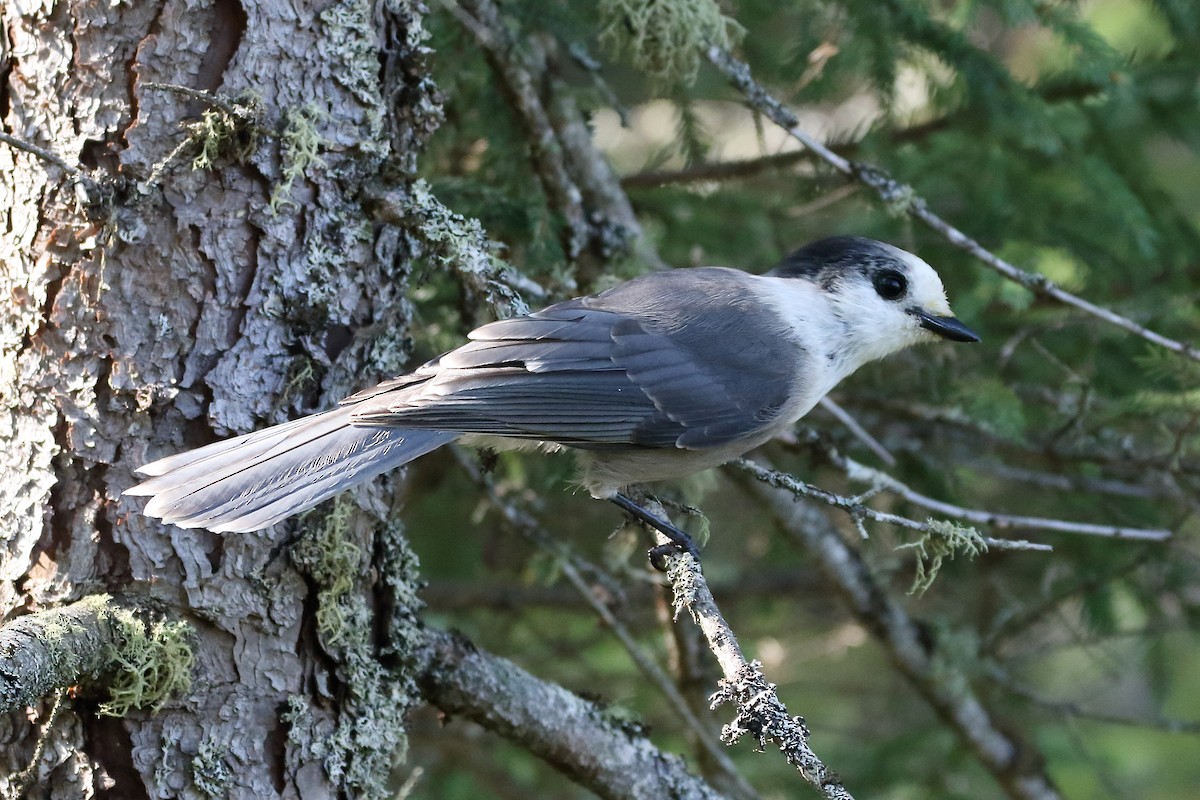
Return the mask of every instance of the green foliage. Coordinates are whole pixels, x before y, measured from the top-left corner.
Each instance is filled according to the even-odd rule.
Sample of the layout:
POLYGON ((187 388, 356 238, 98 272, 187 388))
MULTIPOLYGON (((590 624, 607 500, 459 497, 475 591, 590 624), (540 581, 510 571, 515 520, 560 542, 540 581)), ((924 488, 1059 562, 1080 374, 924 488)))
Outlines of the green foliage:
POLYGON ((1001 437, 1016 441, 1023 439, 1026 424, 1024 404, 1018 395, 1012 388, 998 380, 985 380, 973 384, 970 389, 963 392, 961 398, 966 413, 984 427, 1001 437))
MULTIPOLYGON (((792 248, 825 235, 852 233, 882 238, 917 252, 939 270, 956 313, 984 335, 980 346, 922 348, 861 370, 833 395, 896 459, 889 473, 930 498, 986 511, 1174 531, 1172 545, 935 522, 929 534, 908 545, 918 557, 913 581, 900 532, 873 523, 861 548, 877 574, 916 594, 905 603, 938 636, 937 668, 954 687, 971 685, 1043 748, 1065 795, 1192 796, 1200 777, 1193 763, 1156 755, 1195 744, 1134 726, 1106 727, 1030 697, 1138 719, 1200 719, 1196 632, 1200 628, 1197 492, 1200 482, 1200 370, 1193 362, 1004 279, 905 214, 914 196, 998 255, 1087 300, 1182 342, 1200 342, 1200 13, 1186 0, 1047 3, 1040 0, 807 0, 797 3, 751 0, 721 5, 748 33, 737 49, 762 84, 800 113, 801 125, 853 160, 879 165, 912 191, 889 208, 788 143, 710 70, 685 52, 702 33, 655 28, 649 17, 703 4, 524 2, 502 6, 515 42, 540 34, 560 47, 555 79, 587 115, 650 238, 668 265, 726 264, 764 272, 792 248), (1053 555, 983 550, 980 534, 1051 543, 1053 555), (981 665, 995 666, 1030 691, 1023 695, 988 682, 981 665)), ((721 480, 697 502, 711 521, 705 575, 731 599, 744 646, 762 655, 787 702, 814 726, 814 745, 863 796, 1000 798, 986 774, 873 647, 852 644, 868 638, 763 511, 721 480), (759 588, 775 580, 797 582, 773 594, 759 588)), ((421 165, 431 193, 506 245, 503 255, 556 299, 572 293, 574 275, 562 262, 558 223, 530 164, 528 139, 473 40, 450 16, 434 10, 433 75, 445 93, 447 118, 421 165)), ((684 747, 677 722, 587 613, 558 596, 537 606, 449 606, 438 619, 568 685, 587 688, 637 712, 664 742, 684 747)), ((411 526, 433 587, 487 587, 504 596, 544 596, 561 589, 552 560, 470 516, 472 487, 434 461, 411 526)), ((501 458, 496 475, 508 494, 530 502, 550 530, 593 559, 640 560, 645 541, 604 549, 602 538, 620 519, 571 492, 570 460, 501 458)), ((465 326, 457 283, 433 271, 417 300, 425 322, 418 345, 431 351, 456 344, 465 326)), ((815 485, 846 492, 845 475, 801 447, 764 453, 815 485)), ((795 793, 793 773, 735 750, 731 754, 764 795, 795 793)), ((807 421, 857 461, 882 463, 854 436, 817 409, 807 421)), ((446 797, 469 796, 488 780, 446 768, 431 779, 446 797)), ((553 780, 511 753, 513 794, 534 793, 553 780)), ((885 491, 867 501, 874 507, 923 519, 925 513, 885 491)), ((641 618, 640 643, 661 655, 663 632, 641 618)), ((632 619, 645 617, 645 602, 602 592, 632 619)), ((623 264, 598 280, 601 286, 629 276, 623 264)))

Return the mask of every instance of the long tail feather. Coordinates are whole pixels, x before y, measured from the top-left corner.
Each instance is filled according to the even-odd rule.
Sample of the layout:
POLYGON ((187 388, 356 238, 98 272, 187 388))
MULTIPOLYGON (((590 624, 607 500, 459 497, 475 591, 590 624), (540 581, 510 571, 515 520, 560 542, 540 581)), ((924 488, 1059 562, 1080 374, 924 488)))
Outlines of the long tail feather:
POLYGON ((354 406, 347 406, 161 459, 138 469, 149 479, 127 490, 125 494, 151 497, 143 513, 184 528, 202 527, 215 531, 243 532, 261 529, 311 507, 349 487, 400 466, 459 437, 452 432, 356 426, 350 423, 354 406))

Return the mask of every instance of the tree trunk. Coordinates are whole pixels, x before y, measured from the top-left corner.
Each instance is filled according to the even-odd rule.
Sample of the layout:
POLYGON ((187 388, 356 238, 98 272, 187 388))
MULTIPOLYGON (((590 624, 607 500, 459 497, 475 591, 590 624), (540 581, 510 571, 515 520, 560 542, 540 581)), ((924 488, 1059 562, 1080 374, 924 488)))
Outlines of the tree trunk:
MULTIPOLYGON (((8 618, 96 594, 151 595, 162 619, 186 621, 194 662, 192 691, 168 699, 160 711, 131 710, 122 718, 97 714, 104 682, 85 683, 55 720, 32 776, 34 796, 209 797, 380 796, 403 740, 401 717, 412 701, 403 682, 385 680, 373 620, 383 608, 404 621, 406 586, 374 579, 410 565, 396 525, 380 525, 392 502, 387 482, 363 489, 299 523, 306 533, 295 547, 279 548, 282 529, 234 537, 167 528, 139 515, 140 500, 121 497, 137 464, 319 408, 373 379, 402 371, 406 357, 406 275, 417 246, 403 229, 373 225, 360 200, 381 172, 402 189, 411 179, 416 152, 441 119, 421 59, 422 22, 418 4, 405 2, 253 3, 218 0, 98 3, 4 3, 0 101, 4 130, 85 170, 73 177, 44 159, 0 144, 0 206, 7 210, 0 246, 0 293, 14 299, 0 310, 0 436, 9 454, 0 467, 0 609, 8 618), (192 96, 150 84, 170 84, 244 100, 260 114, 251 124, 192 96)), ((30 763, 40 731, 27 713, 12 712, 0 720, 0 773, 17 773, 30 763)))

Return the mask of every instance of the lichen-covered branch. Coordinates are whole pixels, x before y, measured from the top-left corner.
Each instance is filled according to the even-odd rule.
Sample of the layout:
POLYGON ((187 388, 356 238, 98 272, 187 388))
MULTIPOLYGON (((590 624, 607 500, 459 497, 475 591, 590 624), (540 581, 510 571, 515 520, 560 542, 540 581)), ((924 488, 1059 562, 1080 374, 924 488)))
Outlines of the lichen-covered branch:
MULTIPOLYGON (((702 631, 723 673, 720 689, 711 698, 713 707, 731 701, 737 703, 737 714, 733 723, 726 725, 722 734, 723 740, 731 744, 751 731, 761 748, 765 742, 773 742, 807 781, 826 797, 847 800, 853 797, 835 773, 828 768, 808 744, 809 732, 801 717, 792 717, 776 694, 774 685, 767 682, 758 662, 747 661, 732 629, 724 618, 713 597, 698 563, 689 554, 679 553, 669 558, 667 575, 674 593, 677 614, 686 609, 702 631)), ((650 506, 651 512, 666 517, 661 507, 650 506)), ((660 544, 667 544, 667 538, 659 533, 660 544)))
POLYGON ((450 210, 437 199, 423 181, 417 181, 409 186, 379 185, 371 187, 364 198, 367 206, 379 221, 404 228, 422 243, 437 262, 456 273, 460 280, 484 299, 501 318, 529 314, 529 307, 521 296, 521 292, 539 298, 545 296, 540 286, 528 280, 496 255, 497 245, 488 239, 478 220, 467 218, 450 210))
MULTIPOLYGON (((853 497, 846 497, 800 480, 789 474, 762 466, 744 457, 728 464, 729 470, 740 470, 769 485, 786 491, 799 498, 812 499, 846 511, 858 525, 865 518, 894 525, 925 534, 936 533, 939 526, 936 520, 920 521, 887 512, 881 512, 863 504, 870 494, 853 497)), ((996 549, 1048 551, 1053 549, 1048 545, 1021 540, 999 539, 979 536, 980 542, 987 547, 996 549)))
POLYGON ((928 634, 878 582, 858 551, 848 544, 815 505, 803 501, 787 491, 750 478, 746 473, 734 473, 749 493, 766 504, 785 532, 819 562, 851 612, 881 643, 900 672, 957 735, 1011 797, 1026 800, 1051 800, 1059 795, 1044 767, 1044 760, 1035 743, 1008 725, 1003 725, 970 686, 964 675, 952 667, 928 634))
POLYGON ((1065 290, 1043 275, 1025 271, 996 255, 931 210, 923 199, 915 195, 911 188, 900 184, 879 168, 846 159, 815 139, 800 127, 798 117, 754 79, 747 64, 735 59, 725 48, 711 46, 706 49, 707 58, 745 98, 751 107, 768 118, 822 160, 844 175, 876 191, 884 203, 921 221, 953 245, 965 251, 997 273, 1039 295, 1076 308, 1105 322, 1195 361, 1200 361, 1200 349, 1190 344, 1172 339, 1147 328, 1111 310, 1092 303, 1065 290))
POLYGON ((119 716, 134 708, 158 707, 174 694, 186 691, 190 685, 192 654, 187 626, 180 622, 165 622, 153 608, 149 615, 135 604, 116 603, 107 595, 95 595, 65 606, 19 617, 0 628, 0 713, 28 705, 60 689, 105 676, 110 699, 101 707, 101 712, 119 716))
POLYGON ((41 159, 56 166, 69 176, 74 176, 81 173, 80 168, 69 164, 55 153, 38 145, 0 131, 0 142, 36 156, 41 159))
POLYGON ((463 639, 447 633, 430 631, 415 664, 418 681, 427 699, 447 714, 466 717, 494 732, 516 742, 603 798, 636 800, 663 797, 715 800, 723 796, 688 772, 681 758, 659 751, 638 730, 607 716, 597 706, 559 686, 542 681, 509 661, 481 651, 463 639))
POLYGON ((56 690, 77 683, 82 677, 100 672, 109 663, 109 649, 114 639, 110 624, 107 596, 94 596, 67 606, 19 617, 0 628, 0 712, 32 704, 56 690))

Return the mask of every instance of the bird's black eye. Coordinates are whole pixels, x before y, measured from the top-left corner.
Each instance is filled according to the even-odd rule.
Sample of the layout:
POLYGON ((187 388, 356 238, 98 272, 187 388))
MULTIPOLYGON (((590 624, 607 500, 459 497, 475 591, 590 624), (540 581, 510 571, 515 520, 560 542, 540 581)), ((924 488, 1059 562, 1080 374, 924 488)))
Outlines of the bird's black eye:
POLYGON ((904 276, 894 270, 886 270, 879 273, 874 277, 873 284, 878 295, 886 300, 896 300, 904 294, 907 288, 907 282, 904 276))

